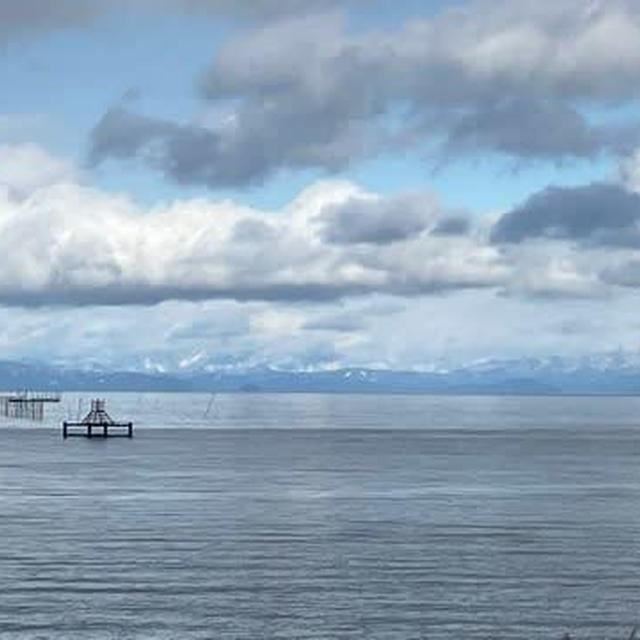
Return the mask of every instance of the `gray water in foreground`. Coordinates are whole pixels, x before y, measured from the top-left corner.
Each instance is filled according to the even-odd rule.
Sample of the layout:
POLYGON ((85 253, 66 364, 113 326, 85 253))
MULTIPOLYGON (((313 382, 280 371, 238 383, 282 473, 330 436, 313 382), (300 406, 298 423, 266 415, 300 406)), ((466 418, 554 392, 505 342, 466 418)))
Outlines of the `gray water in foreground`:
POLYGON ((566 629, 578 638, 624 638, 640 615, 640 400, 631 398, 555 398, 279 395, 238 394, 216 396, 177 394, 107 394, 107 407, 115 416, 137 422, 134 440, 61 439, 59 421, 87 409, 87 398, 67 394, 42 426, 0 420, 0 639, 194 639, 289 638, 330 639, 559 638, 566 629))

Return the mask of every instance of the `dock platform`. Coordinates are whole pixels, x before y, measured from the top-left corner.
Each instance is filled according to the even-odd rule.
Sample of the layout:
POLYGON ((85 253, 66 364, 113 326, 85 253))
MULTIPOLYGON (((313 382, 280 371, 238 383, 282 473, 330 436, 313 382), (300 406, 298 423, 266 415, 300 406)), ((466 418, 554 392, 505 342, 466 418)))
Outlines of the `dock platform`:
POLYGON ((133 438, 133 422, 117 422, 113 420, 105 410, 105 400, 97 399, 91 401, 91 410, 82 421, 76 422, 64 421, 62 424, 62 434, 64 439, 71 437, 101 438, 116 437, 122 437, 133 438))

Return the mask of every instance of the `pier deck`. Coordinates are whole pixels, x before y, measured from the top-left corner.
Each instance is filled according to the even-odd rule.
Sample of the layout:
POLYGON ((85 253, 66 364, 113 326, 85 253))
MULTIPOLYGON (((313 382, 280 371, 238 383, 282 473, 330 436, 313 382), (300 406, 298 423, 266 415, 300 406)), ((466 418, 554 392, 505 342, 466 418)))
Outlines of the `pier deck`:
POLYGON ((113 420, 105 410, 105 400, 97 399, 91 401, 91 410, 81 422, 64 421, 62 424, 63 428, 62 434, 64 439, 71 437, 101 438, 116 437, 133 437, 133 422, 117 422, 113 420))

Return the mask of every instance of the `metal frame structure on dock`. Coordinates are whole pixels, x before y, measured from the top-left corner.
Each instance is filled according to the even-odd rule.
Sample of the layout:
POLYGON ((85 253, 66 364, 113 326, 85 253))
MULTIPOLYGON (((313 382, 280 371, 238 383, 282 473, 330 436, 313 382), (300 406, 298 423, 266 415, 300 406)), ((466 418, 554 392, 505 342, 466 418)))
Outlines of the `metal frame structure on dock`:
POLYGON ((86 437, 88 438, 99 437, 105 438, 110 437, 133 437, 133 422, 117 422, 113 420, 105 410, 105 400, 97 399, 91 401, 91 410, 81 422, 75 422, 63 421, 63 438, 74 437, 86 437), (82 431, 78 431, 79 427, 82 431), (126 429, 125 433, 122 429, 126 429))
POLYGON ((62 396, 58 393, 21 391, 23 392, 10 393, 5 395, 0 395, 0 413, 3 417, 39 421, 43 420, 45 404, 54 403, 59 403, 62 396))

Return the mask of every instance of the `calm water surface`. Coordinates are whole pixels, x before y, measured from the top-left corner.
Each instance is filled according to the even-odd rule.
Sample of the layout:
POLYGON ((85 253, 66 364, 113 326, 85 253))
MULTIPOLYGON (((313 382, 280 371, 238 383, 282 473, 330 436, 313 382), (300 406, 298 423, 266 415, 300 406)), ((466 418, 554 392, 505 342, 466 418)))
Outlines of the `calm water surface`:
POLYGON ((107 409, 115 416, 137 422, 134 440, 61 439, 59 420, 87 411, 88 397, 67 394, 42 425, 0 420, 0 639, 202 639, 206 638, 415 639, 559 638, 566 629, 583 639, 623 638, 640 616, 640 399, 627 398, 457 398, 397 396, 114 394, 107 397, 107 409))

